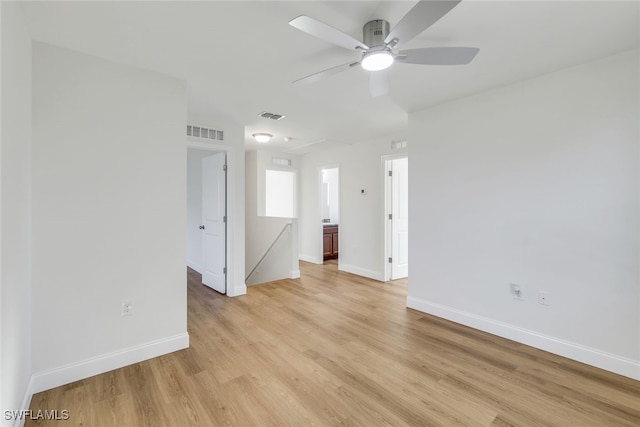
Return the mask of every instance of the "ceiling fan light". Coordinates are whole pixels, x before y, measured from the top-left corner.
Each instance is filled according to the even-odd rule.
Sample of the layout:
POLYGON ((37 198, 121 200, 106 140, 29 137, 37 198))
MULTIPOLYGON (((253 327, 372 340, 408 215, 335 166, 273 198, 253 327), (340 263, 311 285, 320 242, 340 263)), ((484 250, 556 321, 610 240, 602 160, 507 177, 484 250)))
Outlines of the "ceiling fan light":
POLYGON ((386 51, 377 51, 365 55, 362 60, 361 63, 362 68, 368 71, 376 71, 383 70, 389 67, 393 64, 394 60, 393 56, 390 52, 386 51))
POLYGON ((257 142, 261 143, 265 143, 269 141, 273 136, 272 134, 264 133, 255 133, 252 135, 257 142))

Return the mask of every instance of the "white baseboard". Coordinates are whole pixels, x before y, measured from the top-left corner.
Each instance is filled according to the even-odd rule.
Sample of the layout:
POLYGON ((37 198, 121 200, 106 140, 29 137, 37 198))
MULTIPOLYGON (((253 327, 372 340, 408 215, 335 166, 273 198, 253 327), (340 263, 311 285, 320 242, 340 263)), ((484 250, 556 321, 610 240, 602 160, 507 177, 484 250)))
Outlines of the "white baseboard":
POLYGON ((384 282, 384 275, 383 273, 358 267, 342 263, 339 260, 338 265, 338 270, 344 271, 350 273, 369 278, 375 280, 379 281, 384 282))
POLYGON ((188 260, 187 261, 187 266, 192 269, 201 274, 202 274, 202 270, 201 265, 192 261, 188 260))
POLYGON ((508 324, 431 302, 422 299, 409 296, 407 300, 407 307, 439 317, 524 344, 615 373, 640 381, 640 362, 593 348, 508 324))
POLYGON ((159 356, 189 347, 189 337, 188 332, 116 351, 56 368, 33 374, 30 383, 28 392, 29 396, 24 397, 29 403, 33 394, 96 375, 159 356))
POLYGON ((298 258, 299 260, 308 262, 316 264, 323 264, 324 261, 316 257, 310 255, 300 254, 299 253, 298 258))

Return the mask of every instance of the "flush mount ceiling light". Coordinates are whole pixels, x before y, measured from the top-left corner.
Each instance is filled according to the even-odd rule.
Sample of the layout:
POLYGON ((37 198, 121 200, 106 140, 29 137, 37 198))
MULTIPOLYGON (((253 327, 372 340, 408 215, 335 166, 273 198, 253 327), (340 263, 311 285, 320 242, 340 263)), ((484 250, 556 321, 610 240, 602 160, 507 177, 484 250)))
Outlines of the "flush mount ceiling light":
POLYGON ((394 61, 394 57, 392 53, 385 49, 383 50, 374 51, 365 54, 361 61, 362 68, 368 71, 376 71, 383 70, 391 66, 394 61))
POLYGON ((272 134, 266 133, 255 133, 252 135, 257 142, 261 143, 265 143, 269 141, 273 136, 272 134))

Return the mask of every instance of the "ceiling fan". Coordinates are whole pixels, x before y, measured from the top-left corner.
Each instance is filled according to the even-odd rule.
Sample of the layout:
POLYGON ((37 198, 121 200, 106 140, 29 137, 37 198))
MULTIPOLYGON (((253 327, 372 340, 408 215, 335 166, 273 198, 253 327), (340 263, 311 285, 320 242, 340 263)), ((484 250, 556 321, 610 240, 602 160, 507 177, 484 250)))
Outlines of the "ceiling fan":
POLYGON ((312 83, 359 65, 364 69, 372 72, 370 78, 370 90, 373 97, 388 93, 388 74, 385 70, 395 62, 424 65, 467 65, 478 53, 479 49, 471 47, 435 47, 411 49, 398 51, 397 46, 401 43, 406 43, 434 24, 458 4, 462 0, 446 0, 442 1, 420 0, 389 32, 389 23, 381 19, 371 20, 364 25, 362 42, 331 26, 313 18, 303 15, 295 18, 289 22, 290 25, 306 33, 344 48, 362 52, 361 60, 336 66, 304 77, 293 82, 295 84, 312 83))

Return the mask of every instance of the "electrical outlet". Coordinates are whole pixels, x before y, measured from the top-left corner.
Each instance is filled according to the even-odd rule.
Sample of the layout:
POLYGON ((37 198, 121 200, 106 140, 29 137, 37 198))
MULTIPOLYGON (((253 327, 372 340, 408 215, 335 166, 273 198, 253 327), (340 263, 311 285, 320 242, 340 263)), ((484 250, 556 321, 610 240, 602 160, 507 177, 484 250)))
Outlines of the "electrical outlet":
POLYGON ((133 300, 127 300, 122 302, 121 307, 121 316, 129 316, 133 315, 133 300))
POLYGON ((510 286, 510 291, 514 298, 515 299, 523 300, 523 293, 521 288, 520 285, 519 285, 515 283, 511 283, 510 286))
POLYGON ((548 306, 550 303, 549 293, 546 291, 540 291, 538 295, 538 300, 539 304, 548 306))

